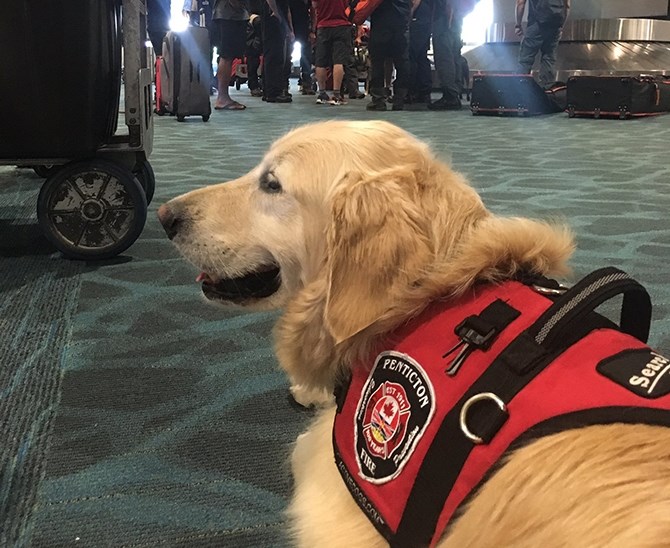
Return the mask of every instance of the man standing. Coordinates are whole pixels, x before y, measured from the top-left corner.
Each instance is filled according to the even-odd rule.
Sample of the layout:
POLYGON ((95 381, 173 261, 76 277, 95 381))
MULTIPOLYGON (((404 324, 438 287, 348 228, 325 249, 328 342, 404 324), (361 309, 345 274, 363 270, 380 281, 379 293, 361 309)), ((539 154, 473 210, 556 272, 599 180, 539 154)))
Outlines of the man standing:
POLYGON ((409 82, 409 96, 412 103, 425 103, 430 104, 431 100, 432 82, 431 65, 427 55, 430 47, 431 36, 432 0, 412 0, 412 18, 410 23, 409 42, 410 77, 409 82))
POLYGON ((461 110, 461 78, 462 70, 461 66, 462 30, 463 19, 476 5, 476 0, 434 0, 433 17, 433 33, 432 38, 436 71, 442 92, 442 97, 436 101, 427 105, 430 110, 461 110))
POLYGON ((214 109, 219 110, 245 110, 245 106, 232 99, 229 94, 229 86, 232 73, 232 66, 234 58, 244 58, 246 46, 246 35, 249 16, 246 0, 215 0, 212 25, 216 30, 214 34, 218 40, 217 47, 219 58, 217 70, 218 94, 214 109))
POLYGON ((370 16, 370 35, 368 46, 371 64, 370 73, 370 94, 372 101, 366 106, 366 110, 379 111, 386 111, 385 74, 385 62, 387 58, 392 59, 396 72, 393 94, 393 110, 403 110, 405 100, 409 87, 409 26, 411 7, 410 0, 383 0, 370 16))
POLYGON ((291 70, 291 53, 294 36, 288 0, 266 0, 262 6, 263 11, 261 16, 263 51, 263 100, 270 103, 286 104, 292 102, 292 96, 289 91, 289 78, 291 70))
POLYGON ((313 14, 313 28, 316 33, 316 53, 315 57, 316 75, 319 92, 316 100, 317 104, 343 105, 347 103, 341 95, 341 89, 344 76, 344 67, 353 63, 353 44, 352 27, 345 12, 347 5, 346 0, 312 0, 313 14), (329 96, 326 89, 327 83, 327 69, 332 66, 333 81, 333 98, 329 96))
POLYGON ((516 0, 516 7, 515 12, 516 20, 515 33, 522 38, 518 59, 522 74, 530 74, 537 53, 541 52, 541 64, 539 76, 539 83, 545 87, 550 86, 555 80, 555 71, 556 53, 562 33, 563 26, 568 16, 570 8, 570 0, 530 0, 529 5, 527 26, 525 33, 522 26, 522 21, 526 5, 526 0, 516 0))

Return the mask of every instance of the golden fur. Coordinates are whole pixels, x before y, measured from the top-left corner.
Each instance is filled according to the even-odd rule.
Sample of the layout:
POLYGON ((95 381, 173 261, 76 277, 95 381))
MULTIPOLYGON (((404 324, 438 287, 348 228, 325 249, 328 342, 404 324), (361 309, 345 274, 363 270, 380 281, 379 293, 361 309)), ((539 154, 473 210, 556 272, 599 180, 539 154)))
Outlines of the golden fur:
MULTIPOLYGON (((296 490, 288 511, 295 544, 302 547, 374 547, 386 544, 355 504, 334 465, 331 442, 332 408, 330 393, 339 376, 360 356, 367 354, 384 335, 423 310, 430 301, 458 297, 476 281, 501 281, 522 270, 550 276, 565 275, 574 242, 565 227, 523 218, 502 218, 491 214, 462 176, 436 158, 427 145, 388 122, 330 122, 300 127, 275 142, 257 167, 237 180, 188 193, 169 202, 158 211, 163 221, 168 212, 182 221, 173 241, 187 258, 214 279, 237 277, 275 263, 280 268, 281 286, 273 295, 236 303, 254 309, 284 308, 274 333, 277 358, 291 380, 293 394, 300 403, 324 406, 310 428, 297 440, 292 459, 296 490)), ((482 488, 443 539, 441 547, 526 546, 530 547, 669 546, 670 538, 670 428, 614 425, 568 431, 546 437, 518 450, 482 488)))

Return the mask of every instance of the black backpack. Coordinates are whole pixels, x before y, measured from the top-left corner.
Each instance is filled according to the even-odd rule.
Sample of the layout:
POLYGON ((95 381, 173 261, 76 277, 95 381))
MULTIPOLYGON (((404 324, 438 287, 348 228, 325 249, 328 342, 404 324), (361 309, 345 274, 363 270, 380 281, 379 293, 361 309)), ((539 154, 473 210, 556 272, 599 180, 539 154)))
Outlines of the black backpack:
POLYGON ((560 27, 565 21, 565 0, 536 0, 534 8, 536 21, 542 24, 554 24, 560 27))

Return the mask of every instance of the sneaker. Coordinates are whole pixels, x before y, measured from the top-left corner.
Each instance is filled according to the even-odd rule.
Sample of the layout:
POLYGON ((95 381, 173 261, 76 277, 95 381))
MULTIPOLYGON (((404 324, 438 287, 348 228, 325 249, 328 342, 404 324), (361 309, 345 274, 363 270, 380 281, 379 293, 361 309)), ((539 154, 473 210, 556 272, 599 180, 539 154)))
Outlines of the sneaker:
POLYGON ((280 94, 282 95, 274 96, 267 96, 265 99, 266 102, 273 103, 291 103, 293 98, 285 94, 280 94))
POLYGON ((443 97, 435 101, 427 104, 428 110, 460 110, 462 107, 461 101, 458 99, 449 101, 443 97))
POLYGON ((257 88, 250 90, 250 95, 254 97, 261 97, 263 94, 262 90, 260 88, 257 88))
POLYGON ((349 98, 352 99, 362 99, 366 97, 365 93, 363 93, 359 91, 354 91, 356 92, 349 93, 349 98))
POLYGON ((335 106, 339 106, 347 104, 347 103, 341 95, 335 95, 328 103, 335 106))
POLYGON ((328 92, 322 91, 318 94, 316 101, 317 104, 329 104, 331 100, 331 99, 327 93, 328 92))
POLYGON ((366 110, 373 111, 386 111, 387 107, 386 103, 384 99, 383 99, 375 101, 376 100, 374 100, 367 105, 366 106, 366 110))
POLYGON ((301 94, 304 95, 316 95, 316 93, 311 87, 303 86, 301 89, 301 94))

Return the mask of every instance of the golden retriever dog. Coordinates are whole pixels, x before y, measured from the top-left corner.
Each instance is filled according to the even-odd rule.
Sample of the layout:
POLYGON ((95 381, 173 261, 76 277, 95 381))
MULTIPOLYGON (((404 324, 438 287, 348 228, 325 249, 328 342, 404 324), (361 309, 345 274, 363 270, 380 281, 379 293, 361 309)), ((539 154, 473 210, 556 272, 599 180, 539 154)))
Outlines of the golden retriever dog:
MULTIPOLYGON (((544 276, 565 276, 574 244, 570 231, 560 225, 521 218, 503 218, 490 213, 463 176, 438 159, 429 146, 398 127, 382 121, 331 121, 299 127, 276 141, 255 168, 238 179, 189 192, 162 205, 158 215, 168 235, 184 257, 201 270, 202 292, 209 301, 256 310, 283 308, 274 332, 276 354, 292 385, 291 391, 298 402, 321 407, 309 429, 297 439, 291 461, 296 486, 288 511, 292 542, 302 548, 388 546, 354 501, 336 468, 331 440, 334 416, 333 389, 361 357, 366 356, 389 334, 438 300, 448 303, 479 283, 497 284, 525 271, 544 276)), ((476 491, 437 543, 441 547, 670 547, 670 428, 616 423, 568 430, 542 437, 513 451, 476 491)))

